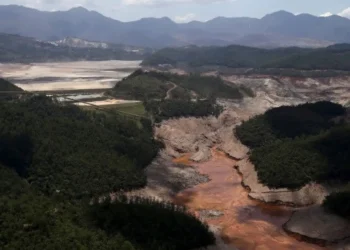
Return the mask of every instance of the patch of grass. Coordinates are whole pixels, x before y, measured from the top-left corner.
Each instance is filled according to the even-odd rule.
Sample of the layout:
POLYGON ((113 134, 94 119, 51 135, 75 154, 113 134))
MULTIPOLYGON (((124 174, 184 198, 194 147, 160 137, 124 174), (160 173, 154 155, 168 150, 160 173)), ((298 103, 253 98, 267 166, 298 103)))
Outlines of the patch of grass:
POLYGON ((141 116, 145 116, 146 115, 146 111, 144 106, 142 102, 138 102, 140 103, 131 103, 112 105, 102 106, 103 108, 112 109, 123 112, 137 115, 141 116))

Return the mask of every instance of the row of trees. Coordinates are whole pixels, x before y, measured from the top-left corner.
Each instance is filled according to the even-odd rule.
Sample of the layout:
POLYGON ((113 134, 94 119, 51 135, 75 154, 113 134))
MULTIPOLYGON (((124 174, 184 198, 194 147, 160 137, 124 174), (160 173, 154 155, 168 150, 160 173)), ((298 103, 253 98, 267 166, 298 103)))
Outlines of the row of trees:
POLYGON ((157 66, 161 64, 170 64, 174 66, 187 66, 191 67, 214 66, 219 66, 233 68, 272 68, 308 70, 342 70, 346 71, 350 70, 350 47, 345 45, 331 46, 327 48, 316 49, 294 48, 288 48, 266 49, 254 48, 235 45, 224 47, 199 47, 195 46, 183 48, 166 48, 156 52, 143 60, 143 65, 157 66))

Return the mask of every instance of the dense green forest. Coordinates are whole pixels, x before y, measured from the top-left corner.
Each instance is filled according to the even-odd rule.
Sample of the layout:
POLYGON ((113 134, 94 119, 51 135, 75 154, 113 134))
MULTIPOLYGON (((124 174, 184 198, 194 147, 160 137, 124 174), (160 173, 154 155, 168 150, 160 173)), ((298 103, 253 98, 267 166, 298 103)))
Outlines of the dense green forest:
POLYGON ((96 228, 92 228, 86 218, 86 206, 74 205, 70 202, 59 201, 59 197, 55 198, 46 197, 39 192, 32 188, 30 184, 24 179, 18 176, 16 172, 7 167, 0 165, 0 228, 1 226, 0 241, 1 249, 11 250, 16 249, 45 249, 49 250, 58 249, 106 249, 110 250, 115 249, 131 250, 135 248, 126 246, 130 245, 125 238, 117 234, 110 236, 105 232, 96 228))
POLYGON ((152 115, 156 123, 167 119, 181 117, 197 117, 214 116, 218 116, 224 109, 214 101, 206 100, 199 100, 195 101, 187 100, 164 100, 160 101, 145 101, 145 107, 148 113, 152 115))
POLYGON ((1 249, 11 250, 16 249, 48 249, 88 249, 111 250, 174 250, 191 249, 212 244, 215 242, 213 235, 209 232, 207 227, 192 215, 187 213, 183 208, 175 208, 172 204, 155 202, 140 198, 134 198, 130 201, 105 202, 91 206, 86 202, 73 202, 62 198, 59 194, 49 197, 36 190, 24 179, 18 176, 16 172, 0 164, 0 225, 1 229, 0 240, 1 249))
POLYGON ((142 60, 145 55, 127 51, 122 48, 112 48, 108 49, 96 48, 78 48, 62 46, 58 46, 45 42, 41 42, 34 39, 16 35, 4 34, 0 34, 0 62, 19 62, 23 63, 53 61, 88 60, 142 60))
POLYGON ((216 66, 220 66, 232 68, 288 68, 304 70, 350 70, 350 45, 344 44, 338 44, 326 48, 316 49, 309 49, 293 47, 289 48, 265 49, 247 47, 235 45, 224 47, 201 47, 193 46, 182 48, 166 48, 158 51, 150 56, 145 58, 142 64, 147 65, 156 66, 162 64, 169 64, 178 67, 187 67, 216 66))
POLYGON ((97 226, 110 234, 118 232, 130 239, 134 242, 138 242, 142 249, 148 250, 159 249, 179 250, 186 249, 195 249, 205 245, 212 245, 215 241, 214 235, 208 231, 208 227, 200 221, 193 215, 187 213, 185 208, 176 206, 170 203, 161 203, 155 200, 137 197, 119 197, 113 203, 108 199, 102 203, 96 203, 91 207, 91 212, 97 226))
POLYGON ((113 191, 126 190, 145 186, 146 178, 142 170, 155 156, 162 145, 153 140, 153 130, 149 123, 142 121, 138 122, 127 120, 110 112, 86 112, 75 106, 60 104, 44 96, 35 96, 15 102, 0 102, 0 111, 0 244, 3 249, 119 249, 123 250, 144 249, 188 249, 212 244, 215 239, 206 226, 182 209, 175 208, 172 204, 153 202, 146 199, 134 198, 130 201, 120 200, 114 203, 105 203, 90 205, 91 198, 96 199, 113 191), (193 233, 192 238, 184 248, 184 240, 189 238, 189 232, 193 233), (151 232, 153 236, 146 239, 144 235, 151 232), (157 211, 158 218, 149 211, 157 211), (167 222, 171 223, 172 227, 168 226, 167 222))
POLYGON ((100 113, 86 113, 75 106, 61 106, 46 97, 38 96, 24 102, 0 104, 0 138, 2 142, 0 149, 0 162, 15 169, 21 175, 26 177, 32 185, 37 187, 49 195, 58 191, 62 194, 74 197, 97 195, 110 191, 143 186, 147 181, 141 169, 149 163, 157 153, 159 145, 152 138, 152 131, 139 128, 135 122, 100 113))
POLYGON ((212 115, 217 117, 222 111, 222 107, 216 104, 216 98, 240 99, 244 96, 251 96, 255 94, 249 88, 233 86, 229 86, 220 77, 202 76, 196 74, 186 75, 180 75, 153 71, 145 72, 141 70, 137 70, 128 77, 117 83, 113 90, 108 92, 109 95, 140 100, 142 100, 147 112, 158 122, 165 119, 176 117, 190 117, 188 116, 200 117, 212 115))
POLYGON ((210 98, 214 97, 218 98, 237 99, 241 99, 245 95, 253 96, 253 92, 245 87, 228 85, 220 77, 208 76, 200 76, 199 74, 181 75, 162 72, 157 72, 153 71, 147 72, 141 70, 137 70, 128 77, 117 83, 113 90, 113 91, 108 94, 141 100, 148 99, 164 99, 169 89, 173 88, 174 84, 180 89, 175 88, 174 96, 169 96, 173 99, 187 99, 191 96, 190 92, 192 91, 196 93, 197 97, 202 98, 210 98))
POLYGON ((167 80, 157 75, 152 73, 144 72, 142 70, 138 70, 126 78, 121 81, 117 83, 112 92, 108 93, 115 96, 120 96, 124 98, 137 99, 135 100, 154 99, 161 99, 165 98, 168 90, 171 89, 172 85, 167 83, 167 80))
POLYGON ((335 121, 334 118, 345 114, 346 110, 340 105, 328 102, 319 102, 312 104, 305 104, 291 107, 287 106, 277 108, 269 110, 265 114, 257 116, 245 122, 236 129, 236 135, 244 144, 252 148, 250 159, 254 164, 258 173, 259 180, 266 185, 273 188, 279 188, 283 187, 292 188, 298 188, 312 181, 326 181, 331 180, 350 181, 350 141, 350 125, 345 123, 342 119, 335 121))

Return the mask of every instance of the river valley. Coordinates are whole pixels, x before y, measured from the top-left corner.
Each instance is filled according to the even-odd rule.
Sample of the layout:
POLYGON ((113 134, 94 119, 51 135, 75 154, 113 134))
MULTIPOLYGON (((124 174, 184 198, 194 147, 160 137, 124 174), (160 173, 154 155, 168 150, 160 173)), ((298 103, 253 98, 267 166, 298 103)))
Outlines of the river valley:
MULTIPOLYGON (((218 117, 171 119, 156 125, 154 136, 165 144, 165 148, 146 170, 148 184, 145 188, 132 192, 133 195, 150 196, 185 206, 198 217, 206 222, 216 234, 219 242, 209 250, 263 250, 272 249, 291 250, 295 249, 318 250, 328 248, 302 241, 288 234, 284 229, 285 225, 297 212, 307 210, 306 206, 319 204, 330 191, 320 185, 307 187, 299 192, 269 190, 258 183, 254 167, 246 161, 249 150, 235 138, 233 129, 243 121, 272 107, 325 99, 337 102, 349 107, 350 94, 349 77, 319 78, 305 78, 258 76, 222 76, 228 85, 247 85, 254 93, 255 97, 247 97, 242 100, 219 100, 226 110, 218 117), (305 208, 295 208, 271 203, 280 201, 305 208)), ((113 87, 115 82, 127 76, 135 69, 139 67, 139 62, 110 62, 91 63, 85 62, 60 64, 0 65, 0 74, 14 81, 17 85, 28 91, 48 91, 96 89, 102 92, 92 97, 101 98, 105 89, 113 87)), ((296 225, 305 232, 307 221, 292 223, 291 228, 296 225)), ((329 249, 349 250, 350 243, 343 247, 330 246, 329 249)), ((94 105, 117 104, 98 99, 94 105)), ((350 227, 346 225, 337 231, 343 231, 350 227)), ((121 100, 109 100, 119 103, 121 100)), ((328 231, 325 235, 330 235, 328 231)))
MULTIPOLYGON (((310 223, 307 216, 303 221, 291 221, 294 215, 319 205, 330 191, 326 186, 315 184, 308 185, 298 191, 292 191, 284 189, 271 190, 259 183, 253 165, 246 160, 249 150, 236 139, 234 133, 235 127, 243 121, 272 107, 295 104, 315 99, 322 98, 322 90, 325 85, 320 84, 312 87, 312 94, 296 95, 292 94, 302 89, 309 88, 306 84, 292 90, 284 88, 286 86, 270 80, 262 79, 250 80, 250 85, 257 95, 253 98, 247 98, 242 102, 221 102, 226 110, 217 118, 212 117, 204 118, 183 118, 164 121, 156 126, 156 138, 165 143, 165 151, 161 154, 166 154, 168 158, 164 159, 155 166, 151 164, 147 172, 152 173, 152 168, 161 171, 162 166, 166 166, 167 180, 159 174, 147 174, 151 185, 138 194, 155 196, 161 199, 171 200, 180 205, 184 205, 197 216, 208 223, 210 227, 217 235, 217 245, 208 249, 213 250, 239 249, 243 250, 284 249, 288 250, 297 249, 328 249, 345 250, 349 249, 349 244, 345 242, 339 245, 329 244, 314 244, 306 242, 304 237, 291 235, 284 230, 287 222, 302 232, 305 236, 314 231, 319 234, 314 237, 335 235, 342 231, 347 231, 348 225, 329 233, 330 226, 322 222, 323 218, 330 219, 316 214, 310 216, 320 220, 315 225, 316 229, 310 229, 310 223), (275 204, 279 202, 299 207, 281 205, 275 204), (198 182, 198 176, 204 177, 198 182)), ((347 98, 337 95, 337 102, 346 103, 347 98)), ((342 235, 339 239, 345 239, 342 235)), ((328 98, 333 99, 333 95, 328 98)), ((339 90, 335 87, 334 91, 339 90)))
POLYGON ((202 163, 194 163, 189 160, 190 155, 187 154, 174 160, 175 162, 195 166, 200 173, 209 177, 209 182, 200 184, 192 188, 184 190, 176 195, 173 202, 187 207, 198 216, 205 220, 210 225, 216 227, 221 231, 221 236, 224 242, 230 247, 234 247, 244 250, 283 249, 291 250, 296 249, 315 250, 324 248, 300 241, 287 235, 282 228, 283 224, 287 222, 293 212, 291 208, 282 206, 265 204, 248 198, 248 192, 241 184, 242 178, 234 168, 236 161, 228 157, 225 153, 212 148, 212 157, 209 161, 202 163))

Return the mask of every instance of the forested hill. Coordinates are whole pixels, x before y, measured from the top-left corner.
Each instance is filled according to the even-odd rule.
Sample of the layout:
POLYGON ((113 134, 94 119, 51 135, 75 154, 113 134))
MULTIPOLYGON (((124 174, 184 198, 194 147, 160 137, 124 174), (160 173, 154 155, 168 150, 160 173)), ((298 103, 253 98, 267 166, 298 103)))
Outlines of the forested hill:
MULTIPOLYGON (((299 188, 310 182, 334 182, 347 184, 350 180, 350 125, 347 121, 345 108, 340 105, 328 102, 319 102, 312 104, 306 104, 295 106, 286 106, 272 109, 245 122, 236 129, 236 135, 243 143, 252 149, 250 159, 255 166, 260 182, 272 188, 299 188)), ((343 216, 350 217, 349 194, 342 195, 334 195, 326 202, 326 206, 335 212, 343 216)))
POLYGON ((166 119, 177 117, 185 117, 192 116, 196 117, 211 116, 217 116, 222 112, 222 108, 216 103, 216 98, 233 99, 241 99, 245 96, 253 96, 254 94, 249 88, 239 85, 230 84, 218 77, 212 76, 202 76, 198 74, 182 75, 161 72, 137 70, 128 77, 117 83, 113 90, 109 94, 119 97, 135 99, 144 101, 145 107, 149 114, 152 114, 157 122, 166 119))
POLYGON ((10 82, 2 78, 0 78, 0 91, 23 91, 23 90, 10 82))
POLYGON ((20 62, 24 63, 33 62, 60 61, 89 60, 143 60, 144 55, 137 52, 128 51, 123 48, 114 47, 108 48, 82 48, 63 46, 56 45, 51 43, 38 41, 32 38, 15 35, 0 33, 0 62, 20 62))
POLYGON ((293 47, 289 48, 267 49, 252 48, 248 47, 233 45, 225 47, 202 47, 192 46, 180 48, 168 48, 160 50, 145 59, 142 64, 146 66, 156 66, 164 64, 180 67, 222 66, 232 68, 285 68, 305 70, 350 70, 350 44, 338 44, 326 48, 318 49, 308 49, 293 47))
POLYGON ((0 243, 1 249, 48 249, 153 250, 176 250, 200 248, 214 243, 215 239, 204 224, 180 207, 167 203, 161 203, 151 199, 118 197, 113 203, 108 198, 100 204, 102 197, 114 191, 124 191, 144 186, 147 180, 143 172, 144 167, 148 165, 156 155, 161 145, 153 139, 153 130, 149 123, 142 121, 131 121, 110 112, 86 112, 75 106, 62 105, 42 95, 15 102, 0 102, 0 243))
POLYGON ((143 186, 147 182, 142 170, 145 166, 150 163, 157 153, 159 145, 152 138, 152 130, 148 128, 141 129, 135 122, 102 113, 86 113, 76 106, 62 106, 43 96, 38 96, 25 101, 6 103, 0 103, 0 138, 2 142, 0 149, 0 163, 15 169, 17 173, 29 180, 31 185, 49 196, 57 192, 68 197, 75 198, 100 195, 111 191, 126 190, 143 186))
POLYGON ((182 75, 161 72, 137 70, 128 77, 117 83, 113 90, 113 94, 122 96, 125 98, 132 98, 140 100, 149 99, 166 99, 167 93, 170 89, 174 88, 169 95, 169 99, 185 99, 197 97, 206 99, 211 97, 231 99, 240 99, 244 97, 244 95, 253 95, 253 93, 243 86, 230 85, 219 77, 211 76, 202 76, 198 74, 182 75))

